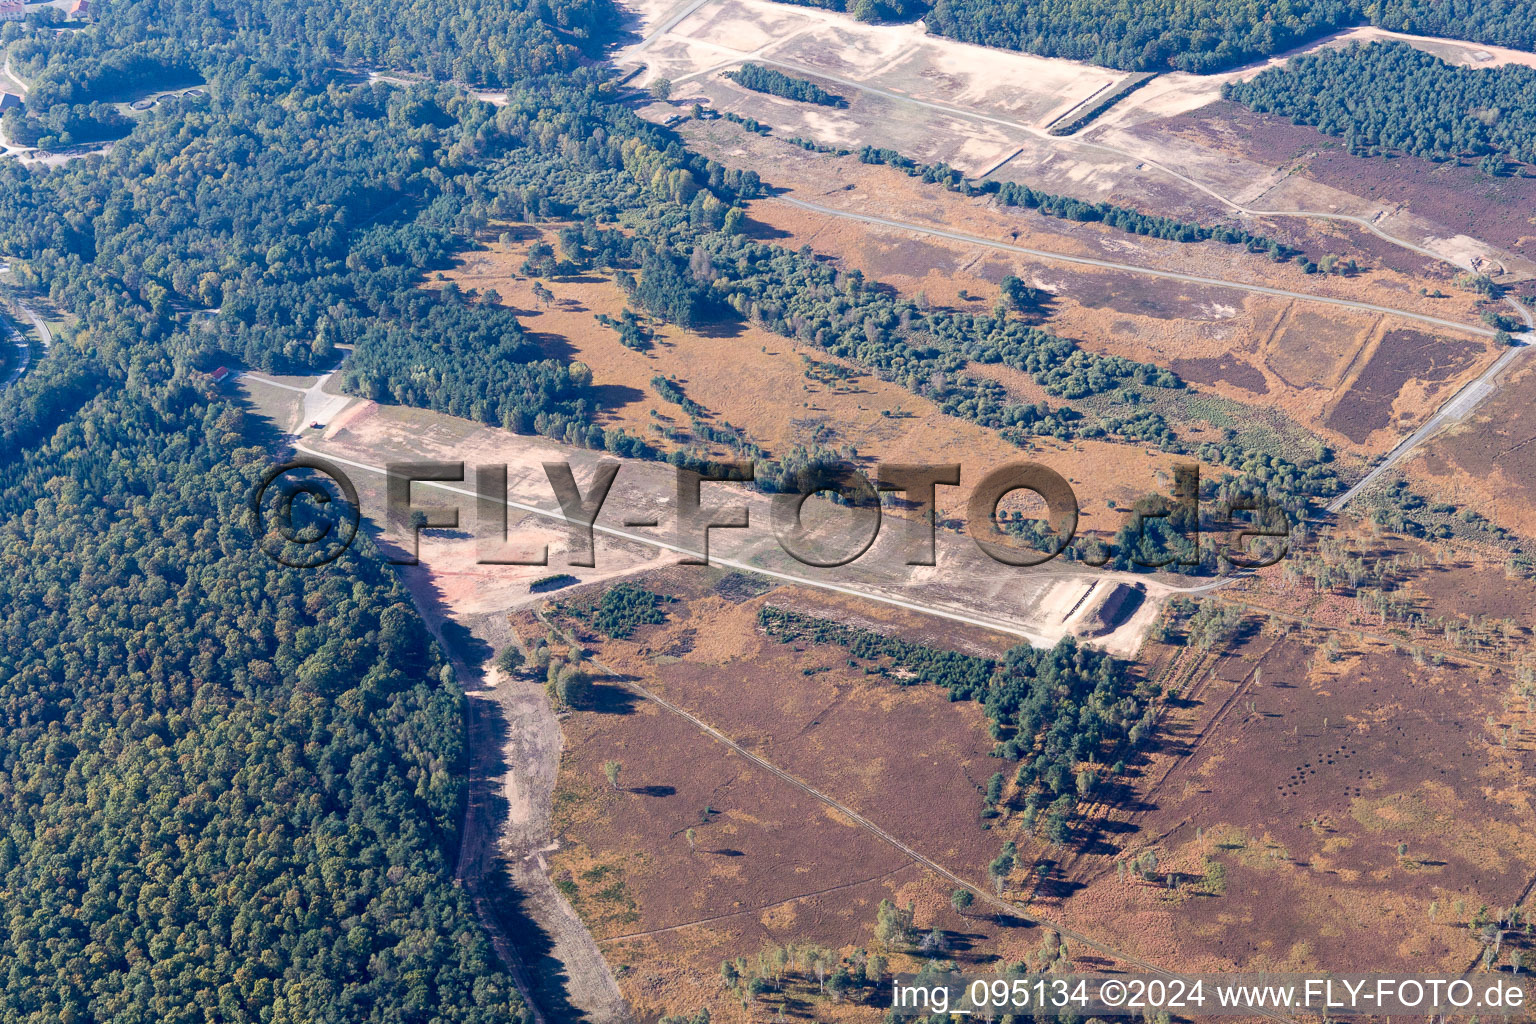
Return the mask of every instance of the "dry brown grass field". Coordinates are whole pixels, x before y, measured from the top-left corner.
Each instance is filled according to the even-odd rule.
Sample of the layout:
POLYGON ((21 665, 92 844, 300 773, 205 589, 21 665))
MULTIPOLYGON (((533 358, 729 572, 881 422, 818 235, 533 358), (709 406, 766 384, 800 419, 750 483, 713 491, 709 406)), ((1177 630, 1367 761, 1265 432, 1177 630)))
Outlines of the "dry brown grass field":
MULTIPOLYGON (((1167 493, 1173 464, 1193 461, 1152 447, 1087 439, 1070 443, 1037 437, 1026 451, 1006 442, 993 430, 942 413, 931 401, 817 349, 748 324, 730 321, 688 332, 669 324, 655 324, 654 346, 643 352, 624 347, 616 332, 593 319, 599 312, 617 318, 626 306, 626 295, 611 279, 590 273, 578 279, 543 281, 555 300, 543 305, 533 295, 534 280, 519 274, 532 235, 503 250, 498 244, 467 255, 445 276, 463 288, 493 289, 523 315, 525 325, 548 354, 576 359, 591 367, 603 402, 602 423, 622 427, 664 449, 672 447, 656 427, 688 428, 688 415, 658 394, 651 381, 659 375, 680 382, 690 398, 773 454, 782 456, 796 445, 853 446, 864 460, 959 462, 966 481, 1008 461, 1027 458, 1052 466, 1072 483, 1082 510, 1081 530, 1113 533, 1123 521, 1110 504, 1126 505, 1150 493, 1167 493), (846 372, 841 380, 831 378, 827 366, 846 372)), ((1059 403, 1021 374, 998 367, 975 366, 975 373, 999 376, 1021 401, 1059 403)), ((940 488, 940 509, 944 517, 961 516, 962 489, 940 488)))

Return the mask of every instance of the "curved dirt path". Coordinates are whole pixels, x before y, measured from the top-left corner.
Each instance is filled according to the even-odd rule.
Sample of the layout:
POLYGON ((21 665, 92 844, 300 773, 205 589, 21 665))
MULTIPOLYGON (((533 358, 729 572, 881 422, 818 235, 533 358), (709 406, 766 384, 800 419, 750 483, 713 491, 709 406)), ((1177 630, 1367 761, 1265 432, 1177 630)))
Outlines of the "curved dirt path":
POLYGON ((551 843, 549 830, 553 794, 563 743, 560 727, 540 684, 519 677, 499 679, 492 691, 469 692, 469 746, 474 763, 457 875, 474 896, 482 919, 500 939, 497 951, 523 975, 523 992, 542 1023, 561 1024, 579 1019, 595 1024, 630 1024, 632 1017, 595 939, 555 888, 544 859, 551 843), (500 872, 520 903, 519 910, 538 932, 539 964, 529 964, 517 949, 529 942, 529 928, 520 928, 517 939, 507 932, 498 904, 507 898, 500 872), (551 978, 550 961, 558 962, 560 978, 551 978))

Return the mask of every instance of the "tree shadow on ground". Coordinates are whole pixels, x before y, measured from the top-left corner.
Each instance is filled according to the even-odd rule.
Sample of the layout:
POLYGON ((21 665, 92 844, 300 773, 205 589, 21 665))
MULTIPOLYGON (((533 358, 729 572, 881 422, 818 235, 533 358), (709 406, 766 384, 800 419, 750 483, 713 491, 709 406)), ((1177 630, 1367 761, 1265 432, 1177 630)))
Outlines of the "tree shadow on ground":
POLYGON ((465 844, 461 846, 458 874, 475 903, 478 912, 511 947, 511 959, 504 965, 530 994, 546 1021, 579 1022, 591 1019, 570 1002, 568 969, 556 956, 554 937, 539 923, 534 911, 534 899, 559 899, 552 891, 537 897, 517 887, 496 838, 509 813, 503 780, 509 768, 503 753, 508 742, 508 724, 501 706, 493 699, 472 696, 468 723, 474 734, 466 803, 465 844))
POLYGON ((611 682, 593 680, 588 696, 582 706, 582 710, 603 714, 629 715, 633 713, 643 698, 624 687, 611 682))

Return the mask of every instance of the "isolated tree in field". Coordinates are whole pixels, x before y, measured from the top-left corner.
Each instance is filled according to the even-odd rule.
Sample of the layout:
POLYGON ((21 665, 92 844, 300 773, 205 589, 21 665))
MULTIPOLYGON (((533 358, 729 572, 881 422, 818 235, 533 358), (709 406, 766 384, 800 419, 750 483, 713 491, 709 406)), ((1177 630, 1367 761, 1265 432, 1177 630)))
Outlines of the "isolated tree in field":
POLYGON ((555 674, 555 694, 561 702, 572 707, 581 707, 587 703, 591 690, 590 677, 586 672, 574 665, 567 664, 560 667, 555 674))
POLYGON ((1016 845, 1010 840, 1005 845, 997 857, 989 864, 988 872, 996 888, 1001 891, 1008 876, 1013 870, 1016 864, 1016 845))
POLYGON ((658 101, 666 101, 670 98, 672 91, 672 81, 663 77, 656 79, 649 84, 648 91, 652 98, 658 101))
POLYGON ((685 833, 685 837, 690 849, 690 853, 695 852, 696 838, 696 831, 692 828, 688 828, 685 833))
POLYGON ((508 643, 497 655, 494 666, 507 676, 515 674, 524 662, 523 655, 515 643, 508 643))
POLYGON ((532 285, 532 292, 535 299, 541 308, 547 308, 549 304, 554 298, 552 291, 540 281, 534 281, 532 285))
POLYGON ((951 901, 951 905, 956 912, 962 914, 974 903, 974 896, 970 891, 963 889, 956 889, 952 894, 951 901))
POLYGON ((604 774, 611 787, 616 791, 619 787, 619 780, 622 769, 622 763, 616 760, 609 760, 603 766, 604 774))
POLYGON ((1016 311, 1022 312, 1036 308, 1039 304, 1042 294, 1040 290, 1025 284, 1022 280, 1010 274, 1001 281, 1001 294, 1007 305, 1016 311))

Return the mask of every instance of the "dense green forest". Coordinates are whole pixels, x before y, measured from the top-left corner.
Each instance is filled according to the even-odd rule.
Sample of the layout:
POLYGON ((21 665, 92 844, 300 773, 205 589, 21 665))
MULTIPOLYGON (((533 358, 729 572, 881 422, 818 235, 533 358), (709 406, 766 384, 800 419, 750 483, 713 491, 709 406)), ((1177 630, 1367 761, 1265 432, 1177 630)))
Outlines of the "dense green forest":
POLYGON ((1293 0, 1280 4, 1257 0, 1145 0, 1135 4, 1106 0, 937 0, 931 4, 910 0, 892 4, 869 0, 790 0, 852 14, 866 21, 906 20, 922 16, 929 31, 974 43, 1084 61, 1125 70, 1152 71, 1176 69, 1206 74, 1286 50, 1339 29, 1367 23, 1396 31, 1448 37, 1530 50, 1536 48, 1536 21, 1522 0, 1293 0))
POLYGON ((777 70, 754 63, 748 62, 735 71, 726 73, 726 77, 749 89, 803 102, 835 107, 845 107, 847 103, 844 97, 830 92, 806 79, 785 74, 777 70))
MULTIPOLYGON (((551 109, 547 97, 519 123, 453 88, 374 86, 335 65, 371 56, 424 72, 494 78, 570 67, 603 20, 577 6, 534 5, 466 19, 454 5, 107 2, 98 27, 60 35, 11 24, 4 31, 41 96, 54 98, 41 123, 193 70, 206 95, 162 103, 107 154, 48 168, 0 163, 0 245, 19 281, 73 318, 46 359, 0 397, 0 599, 10 611, 0 631, 0 895, 7 926, 0 938, 0 1021, 516 1023, 524 1008, 452 874, 465 775, 462 694, 403 590, 365 540, 334 566, 306 571, 282 568, 260 552, 243 505, 276 440, 192 372, 225 361, 293 372, 335 364, 339 342, 358 345, 349 373, 356 389, 561 435, 589 427, 588 382, 568 365, 536 357, 509 311, 418 287, 425 267, 440 263, 500 204, 540 203, 536 194, 502 196, 485 184, 481 166, 524 144, 516 134, 551 109)), ((598 104, 592 79, 569 87, 567 110, 598 104)), ((658 167, 683 159, 658 151, 658 167)))
POLYGON ((0 900, 7 926, 0 938, 0 1021, 461 1021, 500 1024, 521 1019, 521 1003, 476 925, 467 896, 449 883, 464 761, 459 691, 402 588, 366 546, 320 572, 285 570, 260 553, 239 509, 268 456, 244 444, 242 414, 231 402, 164 375, 165 365, 143 350, 123 353, 134 388, 108 385, 42 444, 7 462, 0 497, 0 600, 11 611, 0 628, 0 900))
POLYGON ((1293 59, 1285 67, 1268 70, 1246 82, 1234 82, 1224 87, 1224 95, 1257 111, 1276 114, 1346 140, 1350 152, 1365 156, 1394 151, 1441 161, 1463 157, 1481 158, 1483 168, 1493 174, 1507 173, 1506 159, 1536 165, 1536 69, 1515 64, 1481 69, 1460 68, 1402 42, 1389 41, 1325 51, 1293 59))

